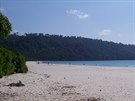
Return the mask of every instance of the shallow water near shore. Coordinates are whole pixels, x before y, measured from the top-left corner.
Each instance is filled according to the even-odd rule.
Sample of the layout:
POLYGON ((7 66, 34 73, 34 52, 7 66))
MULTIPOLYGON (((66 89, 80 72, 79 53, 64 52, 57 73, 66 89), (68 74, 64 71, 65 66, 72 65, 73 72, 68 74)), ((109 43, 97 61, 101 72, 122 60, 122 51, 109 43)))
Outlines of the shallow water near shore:
POLYGON ((108 61, 42 61, 42 63, 53 64, 64 64, 79 65, 83 65, 96 66, 100 66, 115 67, 126 67, 124 68, 128 67, 135 68, 135 60, 110 60, 108 61))

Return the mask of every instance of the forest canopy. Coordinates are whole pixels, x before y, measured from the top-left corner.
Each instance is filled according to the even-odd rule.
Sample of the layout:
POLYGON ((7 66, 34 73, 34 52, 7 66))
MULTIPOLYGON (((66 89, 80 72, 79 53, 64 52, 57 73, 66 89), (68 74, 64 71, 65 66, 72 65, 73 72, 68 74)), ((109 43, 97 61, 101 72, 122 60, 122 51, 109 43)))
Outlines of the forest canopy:
POLYGON ((12 36, 11 34, 7 40, 1 39, 0 40, 0 44, 6 47, 16 51, 20 51, 25 56, 27 60, 51 60, 131 60, 135 59, 135 46, 133 45, 125 45, 121 43, 117 43, 104 41, 100 40, 87 38, 72 36, 53 35, 38 33, 26 33, 21 36, 20 37, 19 33, 14 33, 12 36))

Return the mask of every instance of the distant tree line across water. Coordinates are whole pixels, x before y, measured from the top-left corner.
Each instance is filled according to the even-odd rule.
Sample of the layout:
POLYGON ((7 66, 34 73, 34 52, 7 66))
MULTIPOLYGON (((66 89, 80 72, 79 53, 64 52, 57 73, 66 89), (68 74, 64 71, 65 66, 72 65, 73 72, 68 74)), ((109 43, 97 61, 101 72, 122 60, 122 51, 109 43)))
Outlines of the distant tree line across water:
POLYGON ((87 38, 72 36, 53 35, 38 33, 25 33, 25 34, 20 36, 18 33, 13 33, 15 34, 10 35, 8 39, 0 39, 0 44, 4 47, 8 48, 12 50, 21 52, 26 58, 26 60, 33 60, 31 61, 40 60, 131 60, 135 59, 135 45, 125 45, 121 43, 117 43, 104 41, 100 40, 87 38))

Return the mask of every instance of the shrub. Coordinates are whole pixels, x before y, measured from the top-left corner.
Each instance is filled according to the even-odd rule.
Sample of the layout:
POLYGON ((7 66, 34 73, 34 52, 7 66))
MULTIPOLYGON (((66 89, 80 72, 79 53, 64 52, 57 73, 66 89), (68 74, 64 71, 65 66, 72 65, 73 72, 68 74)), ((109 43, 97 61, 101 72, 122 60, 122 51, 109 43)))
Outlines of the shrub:
MULTIPOLYGON (((14 72, 19 73, 26 73, 28 70, 26 65, 25 64, 25 58, 20 53, 16 53, 10 50, 6 49, 2 47, 0 47, 0 77, 4 76, 5 75, 13 74, 14 72)), ((7 38, 9 34, 12 29, 12 25, 11 24, 6 16, 1 13, 3 12, 0 12, 0 38, 7 38)))
POLYGON ((16 53, 10 50, 6 49, 2 47, 0 47, 0 77, 7 75, 8 75, 12 74, 16 72, 17 73, 26 73, 28 70, 26 65, 25 64, 25 58, 20 53, 16 53))
POLYGON ((25 73, 29 70, 28 69, 25 63, 25 59, 23 55, 18 52, 17 51, 16 56, 13 61, 16 68, 15 71, 17 73, 25 73))

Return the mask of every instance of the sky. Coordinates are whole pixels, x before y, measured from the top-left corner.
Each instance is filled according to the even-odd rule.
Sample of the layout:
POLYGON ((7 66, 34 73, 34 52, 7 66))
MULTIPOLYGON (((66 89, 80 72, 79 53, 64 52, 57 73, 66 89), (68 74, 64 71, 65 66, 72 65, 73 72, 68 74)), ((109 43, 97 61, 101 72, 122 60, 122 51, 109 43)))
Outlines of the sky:
POLYGON ((120 42, 126 44, 135 44, 135 0, 0 0, 0 11, 4 13, 9 19, 12 24, 13 30, 13 32, 19 32, 20 34, 27 33, 45 33, 62 35, 67 36, 80 36, 89 38, 100 39, 107 41, 111 41, 119 43, 120 42))

